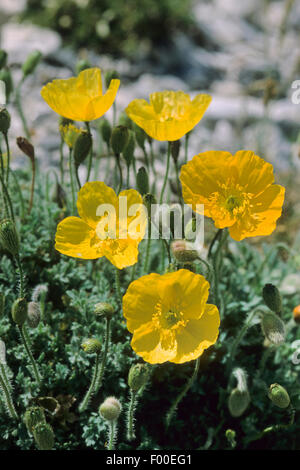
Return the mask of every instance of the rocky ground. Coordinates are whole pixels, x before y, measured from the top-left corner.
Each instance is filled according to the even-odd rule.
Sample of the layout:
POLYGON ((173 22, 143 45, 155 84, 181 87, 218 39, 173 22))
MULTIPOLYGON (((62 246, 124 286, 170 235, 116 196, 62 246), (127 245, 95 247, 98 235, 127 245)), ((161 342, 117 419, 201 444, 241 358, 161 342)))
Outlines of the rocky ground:
MULTIPOLYGON (((214 98, 203 120, 191 135, 189 156, 210 149, 219 149, 233 151, 244 148, 252 149, 275 165, 278 170, 289 170, 293 166, 300 166, 296 141, 299 130, 300 106, 292 103, 292 82, 300 77, 300 55, 299 42, 300 20, 300 2, 250 0, 242 2, 231 0, 195 1, 193 14, 196 19, 198 32, 193 38, 180 34, 175 35, 171 46, 151 51, 150 56, 139 58, 134 64, 124 59, 114 60, 108 56, 98 56, 90 51, 79 51, 79 57, 87 56, 92 64, 103 69, 116 68, 121 75, 122 84, 117 97, 117 107, 121 112, 133 98, 147 98, 149 93, 165 89, 181 89, 192 93, 209 92, 214 98), (263 97, 268 90, 273 94, 272 99, 265 106, 263 97), (291 11, 286 10, 288 2, 292 6, 291 11)), ((78 56, 76 52, 62 46, 62 41, 57 33, 29 24, 19 24, 16 20, 18 12, 24 8, 25 0, 1 0, 0 9, 1 47, 8 51, 15 84, 21 78, 19 65, 32 50, 39 49, 43 54, 43 62, 38 68, 34 77, 29 77, 23 88, 24 109, 32 131, 32 140, 38 149, 38 159, 43 167, 56 166, 59 158, 59 135, 57 129, 57 117, 40 97, 40 88, 50 79, 71 77, 78 56)), ((9 108, 13 116, 12 138, 23 134, 21 123, 12 103, 9 108)), ((19 152, 14 146, 14 161, 16 165, 23 163, 19 152)), ((165 165, 162 160, 157 162, 162 173, 165 165)))

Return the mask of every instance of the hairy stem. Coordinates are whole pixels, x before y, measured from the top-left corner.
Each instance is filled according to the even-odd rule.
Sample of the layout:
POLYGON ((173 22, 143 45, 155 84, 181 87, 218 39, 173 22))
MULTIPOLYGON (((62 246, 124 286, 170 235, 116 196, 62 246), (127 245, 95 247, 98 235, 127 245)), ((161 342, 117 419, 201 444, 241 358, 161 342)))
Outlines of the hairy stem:
POLYGON ((95 387, 98 374, 99 364, 99 353, 97 353, 96 357, 94 370, 91 383, 89 388, 84 398, 79 407, 79 411, 80 413, 86 410, 86 408, 87 408, 91 398, 95 391, 95 387))

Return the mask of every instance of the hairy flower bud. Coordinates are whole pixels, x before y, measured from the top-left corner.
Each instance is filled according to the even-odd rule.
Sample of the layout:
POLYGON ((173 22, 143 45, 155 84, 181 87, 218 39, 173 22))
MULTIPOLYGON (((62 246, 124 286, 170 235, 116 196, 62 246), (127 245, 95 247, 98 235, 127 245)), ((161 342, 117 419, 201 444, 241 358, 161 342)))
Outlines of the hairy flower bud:
POLYGON ((122 407, 120 402, 117 398, 113 397, 107 397, 104 402, 100 405, 99 410, 100 415, 106 420, 109 421, 116 421, 118 418, 122 410, 122 407))
POLYGON ((124 148, 122 153, 124 158, 126 162, 128 167, 129 167, 132 162, 134 158, 135 143, 135 139, 133 131, 129 130, 128 132, 129 134, 127 135, 129 135, 127 143, 124 148))
POLYGON ((1 132, 5 135, 8 131, 10 127, 11 120, 10 115, 6 108, 0 108, 0 132, 1 132))
POLYGON ((99 340, 95 338, 90 338, 86 340, 81 344, 82 349, 88 354, 96 353, 99 354, 101 350, 101 344, 99 340))
POLYGON ((29 433, 32 434, 33 430, 33 429, 37 424, 46 422, 45 416, 43 408, 42 408, 38 406, 33 406, 29 408, 25 411, 24 418, 24 422, 26 426, 29 433))
POLYGON ((22 326, 25 322, 27 318, 27 302, 25 298, 19 298, 14 301, 14 302, 12 306, 12 316, 13 320, 18 326, 22 326))
POLYGON ((242 415, 244 413, 248 406, 250 402, 250 396, 248 392, 249 391, 242 391, 237 388, 236 388, 234 389, 233 389, 230 395, 228 402, 228 406, 230 413, 233 417, 238 417, 242 415))
POLYGON ((29 302, 28 304, 27 321, 28 325, 32 328, 36 328, 39 324, 41 315, 40 306, 41 305, 37 302, 29 302))
POLYGON ((178 262, 185 263, 190 263, 196 260, 199 256, 197 250, 195 249, 193 244, 188 242, 184 240, 176 240, 171 243, 171 250, 173 255, 178 262))
POLYGON ((227 429, 225 433, 225 435, 228 441, 232 448, 234 448, 236 445, 236 433, 235 431, 231 429, 227 429))
POLYGON ((11 94, 13 90, 13 81, 11 73, 8 67, 5 67, 0 70, 0 81, 3 81, 5 85, 5 92, 6 102, 8 102, 11 94))
POLYGON ((272 343, 276 345, 282 344, 285 340, 286 333, 285 326, 283 322, 275 313, 271 312, 267 312, 263 314, 261 322, 262 330, 266 338, 272 343))
POLYGON ((0 241, 5 249, 13 256, 17 256, 19 252, 19 240, 15 225, 13 221, 9 219, 5 219, 0 222, 0 241))
POLYGON ((129 136, 129 132, 126 126, 117 126, 112 130, 111 137, 110 141, 113 152, 117 155, 121 154, 123 150, 127 144, 129 136))
POLYGON ((86 131, 81 131, 76 140, 74 146, 74 156, 75 166, 78 167, 82 164, 89 154, 91 150, 92 146, 92 137, 90 133, 86 131))
POLYGON ((137 173, 136 179, 137 187, 138 191, 143 195, 149 193, 149 181, 148 174, 145 168, 144 167, 140 167, 137 173))
POLYGON ((54 433, 52 428, 49 424, 45 422, 46 423, 38 423, 33 429, 33 435, 36 443, 39 450, 50 450, 53 448, 54 444, 54 433))
POLYGON ((7 52, 5 50, 1 49, 0 50, 0 69, 2 69, 5 65, 6 67, 7 57, 7 52))
POLYGON ((142 388, 147 382, 149 378, 149 369, 147 365, 148 364, 135 364, 130 368, 128 376, 128 384, 130 388, 133 392, 136 392, 142 388))
POLYGON ((271 284, 266 284, 263 289, 263 298, 265 303, 273 312, 277 313, 281 312, 282 308, 282 305, 281 296, 278 289, 275 285, 271 284))
POLYGON ((5 365, 6 363, 6 347, 4 341, 3 342, 0 338, 0 364, 5 365))
POLYGON ((119 119, 118 124, 127 127, 128 129, 132 129, 133 122, 125 112, 122 112, 120 115, 119 119))
POLYGON ((273 403, 277 406, 281 408, 287 408, 290 404, 290 398, 288 393, 284 387, 283 387, 279 384, 276 383, 269 386, 268 396, 273 403))
POLYGON ((99 127, 100 133, 104 142, 109 146, 112 132, 112 128, 110 123, 109 122, 106 118, 102 118, 100 122, 99 127))
POLYGON ((21 151, 26 155, 33 161, 34 161, 35 155, 34 147, 33 146, 26 138, 22 137, 18 137, 16 140, 18 146, 21 151))
POLYGON ((30 52, 22 66, 22 68, 23 76, 26 77, 32 73, 33 73, 35 69, 40 61, 42 56, 41 52, 37 50, 30 52))
POLYGON ((110 319, 114 316, 115 310, 115 309, 110 303, 104 302, 98 302, 94 307, 94 314, 98 317, 107 317, 105 318, 110 319))

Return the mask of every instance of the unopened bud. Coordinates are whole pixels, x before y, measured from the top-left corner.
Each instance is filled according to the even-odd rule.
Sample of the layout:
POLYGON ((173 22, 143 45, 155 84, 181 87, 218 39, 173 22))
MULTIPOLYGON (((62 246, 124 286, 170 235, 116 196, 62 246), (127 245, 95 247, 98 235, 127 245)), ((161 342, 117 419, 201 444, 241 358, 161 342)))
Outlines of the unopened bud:
POLYGON ((24 418, 24 422, 26 426, 29 433, 32 434, 33 430, 33 429, 37 424, 46 422, 43 408, 42 408, 38 406, 33 406, 29 408, 25 411, 24 418))
POLYGON ((231 429, 227 429, 225 433, 225 435, 228 441, 232 448, 234 448, 236 445, 236 433, 235 431, 231 429))
POLYGON ((90 354, 94 353, 99 354, 101 350, 101 344, 99 340, 95 338, 92 338, 88 339, 81 344, 82 349, 88 354, 90 354))
POLYGON ((110 304, 106 302, 100 302, 96 304, 94 308, 94 314, 98 317, 106 317, 107 319, 111 319, 114 315, 115 311, 115 308, 110 304))
POLYGON ((39 450, 50 450, 53 448, 54 444, 54 433, 52 427, 47 423, 38 423, 33 429, 33 435, 36 443, 39 450))
POLYGON ((248 392, 249 391, 242 391, 237 388, 236 388, 234 389, 233 389, 230 395, 228 402, 228 406, 230 413, 233 417, 238 417, 242 415, 244 413, 248 406, 250 402, 250 396, 248 392))
POLYGON ((275 285, 271 284, 266 284, 263 289, 263 298, 265 303, 273 312, 277 313, 281 312, 282 308, 282 305, 281 296, 278 289, 275 285))
POLYGON ((115 70, 108 70, 105 74, 105 82, 106 88, 110 88, 109 87, 111 80, 116 79, 120 79, 120 77, 119 73, 115 70))
POLYGON ((28 55, 25 61, 22 66, 22 68, 23 76, 26 77, 32 73, 33 73, 35 69, 40 61, 42 56, 41 52, 37 50, 35 50, 28 55))
POLYGON ((92 146, 92 137, 90 133, 86 131, 81 131, 77 138, 75 142, 74 149, 74 159, 76 167, 78 167, 82 164, 89 154, 91 150, 92 146))
POLYGON ((6 135, 10 127, 11 120, 10 115, 6 108, 0 108, 0 132, 6 135))
POLYGON ((3 81, 5 85, 5 94, 6 102, 9 102, 10 94, 12 93, 13 89, 13 81, 12 76, 10 70, 6 67, 4 67, 4 68, 0 70, 0 81, 3 81))
POLYGON ((36 328, 39 324, 41 315, 40 308, 40 304, 37 302, 29 302, 28 305, 27 317, 27 321, 28 325, 32 328, 36 328))
POLYGON ((157 203, 156 197, 153 194, 149 193, 143 195, 143 201, 146 207, 149 219, 151 216, 151 212, 152 205, 158 204, 157 203))
POLYGON ((99 127, 99 129, 103 140, 109 147, 111 137, 112 129, 111 125, 107 119, 105 118, 101 119, 99 127))
POLYGON ((149 193, 149 183, 148 174, 145 168, 144 167, 140 167, 137 173, 136 179, 137 187, 138 191, 143 195, 149 193))
POLYGON ((171 154, 174 161, 177 162, 179 154, 180 148, 180 140, 175 140, 177 141, 172 141, 170 142, 171 150, 171 154))
POLYGON ((127 144, 129 136, 129 133, 127 127, 123 126, 116 126, 112 131, 111 135, 111 139, 110 141, 113 152, 117 155, 121 154, 127 144))
POLYGON ((124 148, 122 153, 124 158, 126 162, 128 167, 130 166, 132 161, 133 161, 134 157, 135 143, 135 139, 133 131, 130 130, 128 131, 129 135, 128 140, 124 148))
POLYGON ((106 420, 109 421, 116 421, 118 418, 122 410, 122 407, 120 401, 114 397, 107 397, 104 402, 100 405, 99 410, 100 415, 106 420))
POLYGON ((125 112, 122 112, 119 118, 118 124, 127 127, 128 129, 132 129, 132 126, 133 122, 125 112))
POLYGON ((268 396, 273 403, 277 406, 281 408, 287 408, 290 404, 290 398, 288 393, 284 387, 283 387, 279 384, 276 383, 269 386, 268 396))
POLYGON ((16 256, 18 255, 19 251, 19 240, 15 225, 13 221, 9 219, 4 219, 4 220, 0 222, 0 241, 2 245, 11 255, 16 256))
POLYGON ((33 146, 26 138, 22 137, 18 137, 16 141, 19 148, 19 149, 33 161, 34 161, 35 155, 34 147, 33 146))
POLYGON ((130 388, 133 392, 136 392, 142 388, 147 382, 149 378, 149 369, 147 365, 145 364, 134 364, 130 369, 128 377, 128 384, 130 388))
POLYGON ((15 300, 12 306, 12 316, 13 320, 18 326, 22 326, 25 322, 27 318, 27 302, 25 298, 17 298, 19 299, 15 300))
POLYGON ((184 240, 176 240, 178 241, 173 241, 171 244, 171 250, 173 255, 178 262, 185 263, 189 263, 194 261, 199 258, 199 256, 196 249, 195 249, 193 244, 188 242, 184 240))
POLYGON ((6 363, 6 347, 4 341, 0 340, 0 364, 5 365, 6 363))
POLYGON ((276 345, 282 344, 285 340, 286 331, 285 330, 285 326, 283 322, 275 313, 271 312, 267 312, 263 314, 261 322, 262 330, 266 338, 272 343, 276 345))
POLYGON ((299 305, 295 307, 293 311, 293 315, 294 321, 298 324, 300 324, 300 305, 299 305))
POLYGON ((6 67, 7 57, 7 52, 5 50, 1 49, 0 50, 0 69, 2 69, 5 65, 6 67))

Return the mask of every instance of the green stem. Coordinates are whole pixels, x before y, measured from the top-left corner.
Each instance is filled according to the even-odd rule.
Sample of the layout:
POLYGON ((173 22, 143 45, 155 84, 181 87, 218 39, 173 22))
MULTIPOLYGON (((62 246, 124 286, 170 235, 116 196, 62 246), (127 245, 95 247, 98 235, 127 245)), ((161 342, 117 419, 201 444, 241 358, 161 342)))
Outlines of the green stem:
POLYGON ((200 358, 197 358, 195 362, 195 366, 193 374, 187 382, 181 393, 179 394, 171 406, 166 416, 166 427, 168 428, 179 404, 193 384, 197 376, 199 370, 200 362, 200 358))
POLYGON ((19 294, 20 298, 23 298, 25 295, 25 286, 24 273, 21 261, 19 256, 18 254, 15 258, 16 263, 19 271, 20 283, 19 294))
POLYGON ((72 150, 70 147, 69 152, 69 161, 70 179, 71 184, 72 200, 72 215, 76 214, 75 213, 75 199, 76 201, 75 194, 75 189, 74 180, 73 169, 72 154, 72 150))
POLYGON ((189 137, 189 133, 187 133, 185 137, 185 158, 184 156, 185 165, 188 161, 188 147, 189 137))
POLYGON ((87 408, 91 398, 95 391, 95 387, 98 374, 99 362, 99 353, 97 353, 96 357, 94 370, 92 380, 89 388, 84 398, 79 407, 79 411, 80 413, 86 410, 86 408, 87 408))
POLYGON ((9 182, 10 166, 10 149, 7 132, 5 133, 4 134, 4 138, 6 146, 7 153, 7 157, 6 180, 6 182, 7 186, 9 182))
POLYGON ((28 212, 30 215, 33 205, 34 195, 35 181, 36 173, 35 158, 33 158, 32 160, 31 158, 32 171, 32 175, 31 190, 29 206, 28 212))
POLYGON ((14 213, 12 202, 6 185, 4 181, 4 177, 3 179, 1 175, 0 178, 0 179, 2 187, 4 198, 5 196, 6 204, 5 203, 7 214, 10 212, 10 216, 13 221, 14 222, 15 222, 14 213))
POLYGON ((97 374, 96 380, 94 388, 94 393, 96 394, 99 390, 102 384, 107 358, 108 351, 109 347, 110 333, 110 319, 106 319, 106 328, 104 346, 104 350, 101 363, 99 370, 97 374))
POLYGON ((17 191, 19 198, 21 209, 21 219, 22 221, 25 217, 25 206, 23 197, 19 182, 14 172, 11 172, 12 178, 13 176, 14 181, 17 191))
POLYGON ((60 148, 60 177, 62 187, 64 183, 64 156, 63 152, 64 142, 63 137, 61 137, 60 148))
POLYGON ((109 430, 109 435, 108 450, 114 450, 117 431, 117 422, 115 421, 110 421, 108 422, 109 430))
POLYGON ((8 385, 8 379, 7 379, 5 370, 3 364, 0 364, 0 389, 2 389, 4 397, 5 402, 7 407, 7 410, 12 419, 18 419, 18 416, 14 406, 13 402, 8 385))
POLYGON ((17 109, 21 119, 25 135, 28 140, 30 137, 30 133, 27 124, 25 116, 23 110, 21 100, 21 87, 24 81, 24 77, 22 77, 16 89, 16 103, 17 109))
POLYGON ((166 168, 165 175, 161 192, 160 199, 160 204, 162 204, 165 190, 167 184, 169 172, 170 162, 171 150, 171 146, 170 142, 168 142, 168 146, 167 163, 166 168))
POLYGON ((40 388, 42 384, 42 380, 35 360, 33 356, 29 345, 28 336, 25 324, 22 326, 18 326, 21 338, 27 354, 29 360, 32 366, 33 370, 33 374, 37 383, 40 388))
POLYGON ((115 155, 118 170, 119 172, 119 184, 117 190, 117 194, 119 194, 122 188, 123 184, 123 176, 121 164, 120 159, 120 155, 118 154, 115 155))
POLYGON ((146 253, 144 263, 144 270, 145 274, 147 274, 149 261, 150 252, 151 242, 151 217, 149 217, 148 220, 148 237, 146 243, 147 243, 146 248, 146 253))
POLYGON ((130 400, 128 409, 127 420, 127 440, 132 441, 134 440, 136 436, 135 436, 134 415, 136 404, 136 399, 137 393, 131 390, 130 391, 130 400))
MULTIPOLYGON (((92 143, 88 159, 88 166, 87 177, 86 182, 88 182, 90 178, 91 170, 92 166, 93 148, 93 140, 92 143)), ((87 130, 91 135, 91 131, 89 122, 85 122, 87 130)))
POLYGON ((122 305, 122 297, 121 293, 120 276, 120 270, 117 268, 115 268, 115 283, 117 298, 120 305, 121 307, 122 305))

